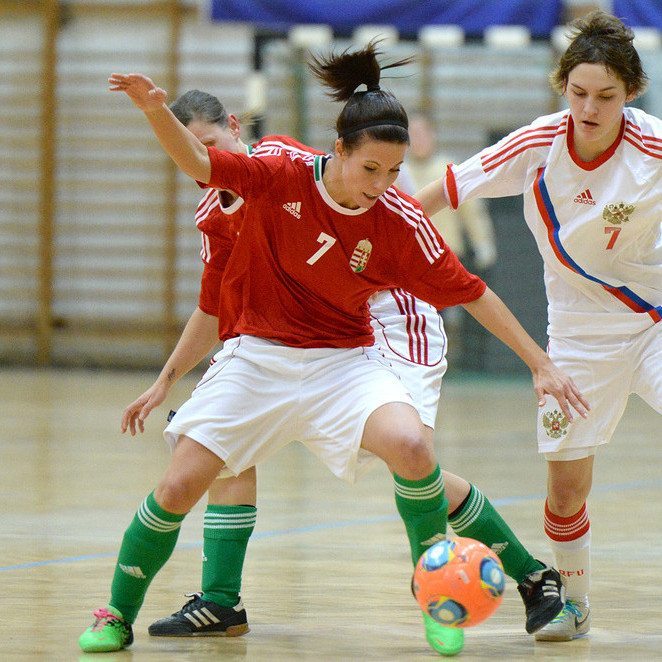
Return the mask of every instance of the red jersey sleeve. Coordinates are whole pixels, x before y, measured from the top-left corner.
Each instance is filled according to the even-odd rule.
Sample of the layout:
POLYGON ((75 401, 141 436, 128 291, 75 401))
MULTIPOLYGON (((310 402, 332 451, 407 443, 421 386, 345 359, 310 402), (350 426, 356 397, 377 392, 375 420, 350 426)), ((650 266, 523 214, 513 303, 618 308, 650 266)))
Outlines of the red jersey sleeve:
POLYGON ((218 317, 219 313, 220 293, 221 283, 223 275, 223 270, 214 269, 210 264, 205 264, 202 275, 199 295, 198 306, 205 313, 218 317))
POLYGON ((211 175, 207 186, 219 189, 227 189, 235 192, 247 201, 266 194, 274 187, 287 159, 277 156, 265 156, 261 158, 253 158, 245 154, 222 151, 212 147, 208 147, 211 166, 211 175))
POLYGON ((200 255, 204 266, 201 281, 198 304, 201 310, 210 315, 218 316, 221 281, 228 261, 236 240, 237 232, 235 226, 239 224, 238 216, 243 215, 243 209, 231 214, 225 213, 221 210, 221 204, 217 191, 212 189, 203 198, 199 204, 196 216, 196 224, 201 234, 201 246, 200 255))
POLYGON ((422 210, 419 201, 398 190, 396 196, 389 195, 391 209, 407 219, 410 229, 406 237, 400 238, 391 249, 398 262, 399 279, 396 286, 405 289, 421 299, 430 303, 439 310, 447 307, 468 303, 477 299, 485 292, 486 285, 482 279, 467 270, 456 255, 444 241, 442 237, 422 210))
POLYGON ((487 287, 484 281, 476 275, 468 271, 448 246, 444 243, 444 252, 431 266, 422 270, 411 270, 409 274, 405 275, 405 280, 412 279, 411 284, 403 287, 419 298, 430 303, 439 310, 448 307, 469 303, 481 297, 484 293, 487 287))

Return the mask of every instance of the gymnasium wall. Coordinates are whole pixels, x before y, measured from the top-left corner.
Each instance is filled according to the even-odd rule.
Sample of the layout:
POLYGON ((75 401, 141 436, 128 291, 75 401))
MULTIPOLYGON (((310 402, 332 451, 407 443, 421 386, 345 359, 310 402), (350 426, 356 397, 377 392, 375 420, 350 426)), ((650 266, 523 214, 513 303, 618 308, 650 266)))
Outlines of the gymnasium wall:
MULTIPOLYGON (((122 367, 160 367, 196 304, 200 272, 199 237, 192 218, 200 192, 194 183, 178 174, 158 146, 142 115, 122 96, 107 92, 106 77, 113 71, 139 71, 150 75, 174 97, 194 87, 216 93, 233 113, 254 109, 262 113, 253 131, 289 133, 313 145, 328 149, 334 137, 333 126, 338 109, 311 79, 304 66, 305 49, 292 36, 266 33, 247 23, 210 22, 201 4, 174 0, 158 2, 7 2, 0 7, 0 148, 0 361, 5 364, 122 367)), ((459 160, 536 116, 562 107, 546 83, 555 55, 553 42, 543 39, 490 43, 485 39, 440 40, 419 38, 389 42, 388 57, 418 55, 416 62, 386 83, 409 109, 425 108, 442 128, 440 142, 459 160)), ((522 222, 513 222, 521 210, 517 199, 491 204, 501 256, 488 280, 514 309, 530 332, 543 344, 545 307, 538 259, 522 222)), ((516 358, 469 326, 467 355, 478 359, 464 367, 502 372, 520 370, 516 358)), ((650 112, 662 115, 662 51, 652 34, 641 51, 651 79, 650 91, 640 102, 650 112)), ((346 36, 332 39, 335 46, 342 49, 357 41, 346 36)))

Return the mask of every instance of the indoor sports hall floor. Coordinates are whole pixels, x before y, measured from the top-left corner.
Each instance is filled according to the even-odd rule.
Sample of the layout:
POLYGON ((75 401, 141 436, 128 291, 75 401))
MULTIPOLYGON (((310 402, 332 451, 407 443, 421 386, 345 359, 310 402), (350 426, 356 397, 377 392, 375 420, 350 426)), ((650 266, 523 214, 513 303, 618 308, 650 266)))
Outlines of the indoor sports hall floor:
MULTIPOLYGON (((105 604, 119 539, 141 500, 152 489, 169 457, 161 436, 165 415, 188 396, 194 381, 179 383, 167 403, 148 420, 146 434, 136 439, 119 434, 121 409, 151 384, 154 374, 136 373, 0 370, 0 631, 0 660, 96 660, 100 662, 283 661, 438 660, 425 642, 420 615, 409 592, 410 562, 404 531, 394 506, 392 482, 382 466, 352 487, 340 482, 296 443, 258 469, 258 522, 248 551, 243 592, 252 632, 241 638, 151 639, 145 629, 154 620, 179 609, 185 594, 199 588, 203 504, 199 504, 184 523, 174 556, 154 581, 135 626, 136 643, 123 653, 81 655, 76 637, 90 623, 92 610, 105 604)), ((593 626, 589 637, 569 643, 537 643, 524 632, 523 606, 511 580, 502 606, 490 620, 468 631, 461 660, 662 660, 662 494, 660 417, 634 397, 611 445, 597 457, 594 491, 589 503, 594 545, 593 626)), ((452 380, 445 381, 437 435, 441 465, 476 482, 539 559, 551 559, 541 528, 545 469, 535 450, 533 432, 535 401, 527 381, 452 380)))

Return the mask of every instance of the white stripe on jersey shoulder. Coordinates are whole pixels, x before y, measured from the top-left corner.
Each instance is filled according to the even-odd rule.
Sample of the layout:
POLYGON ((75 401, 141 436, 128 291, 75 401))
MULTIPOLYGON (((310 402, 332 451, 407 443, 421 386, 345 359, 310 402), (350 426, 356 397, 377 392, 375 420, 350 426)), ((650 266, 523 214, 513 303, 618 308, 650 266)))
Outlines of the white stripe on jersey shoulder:
POLYGON ((266 140, 254 147, 251 153, 251 157, 258 156, 278 156, 285 152, 292 158, 302 158, 304 161, 312 163, 315 155, 309 152, 281 141, 273 140, 266 140))
POLYGON ((196 225, 198 225, 205 220, 213 208, 220 207, 220 202, 218 192, 217 190, 212 188, 207 191, 199 203, 195 216, 196 225))
POLYGON ((399 194, 392 186, 383 193, 379 200, 391 211, 402 218, 406 223, 415 228, 415 237, 426 257, 431 264, 435 262, 444 252, 433 229, 429 220, 421 210, 417 208, 399 194))
POLYGON ((395 188, 390 187, 383 193, 381 197, 386 199, 399 210, 400 215, 410 224, 415 225, 419 223, 421 219, 425 218, 424 212, 413 205, 407 200, 401 196, 395 188))
POLYGON ((213 199, 218 197, 218 193, 216 189, 212 188, 207 188, 205 192, 198 204, 198 210, 206 209, 209 204, 213 203, 213 199))

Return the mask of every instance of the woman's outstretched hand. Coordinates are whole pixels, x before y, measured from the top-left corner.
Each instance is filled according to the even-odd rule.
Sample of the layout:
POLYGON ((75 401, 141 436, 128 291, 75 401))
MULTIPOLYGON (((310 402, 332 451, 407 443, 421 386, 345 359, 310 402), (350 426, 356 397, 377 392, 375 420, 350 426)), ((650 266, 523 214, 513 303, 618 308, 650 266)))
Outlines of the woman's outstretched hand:
POLYGON ((157 87, 151 79, 139 73, 126 74, 112 73, 108 79, 109 86, 109 90, 113 92, 125 92, 137 107, 144 112, 148 112, 156 110, 160 108, 165 104, 167 96, 167 92, 161 88, 157 87))
POLYGON ((166 398, 169 388, 157 380, 148 390, 126 407, 122 414, 121 425, 121 432, 125 433, 129 428, 131 436, 135 436, 138 429, 142 434, 144 431, 144 422, 152 410, 160 405, 166 398))
POLYGON ((568 375, 554 364, 551 360, 546 360, 539 366, 532 370, 534 390, 538 399, 538 406, 543 407, 546 402, 546 395, 550 395, 556 399, 562 411, 569 421, 573 421, 573 409, 583 418, 587 418, 590 408, 589 403, 575 383, 568 375))

